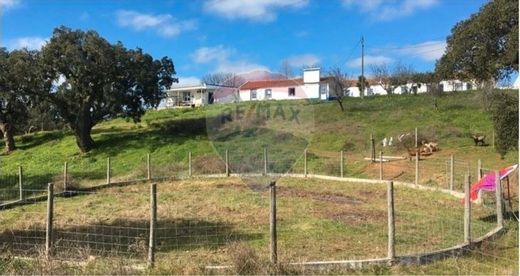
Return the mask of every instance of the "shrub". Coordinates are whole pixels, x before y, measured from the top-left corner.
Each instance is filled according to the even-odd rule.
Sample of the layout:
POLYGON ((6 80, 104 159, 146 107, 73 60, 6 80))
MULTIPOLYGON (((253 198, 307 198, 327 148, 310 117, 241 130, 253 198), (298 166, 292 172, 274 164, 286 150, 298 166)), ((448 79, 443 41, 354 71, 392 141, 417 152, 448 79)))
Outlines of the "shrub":
POLYGON ((518 97, 506 92, 501 91, 494 93, 493 99, 493 103, 490 109, 491 117, 494 125, 496 149, 503 160, 508 150, 518 148, 518 126, 519 122, 518 115, 518 97))

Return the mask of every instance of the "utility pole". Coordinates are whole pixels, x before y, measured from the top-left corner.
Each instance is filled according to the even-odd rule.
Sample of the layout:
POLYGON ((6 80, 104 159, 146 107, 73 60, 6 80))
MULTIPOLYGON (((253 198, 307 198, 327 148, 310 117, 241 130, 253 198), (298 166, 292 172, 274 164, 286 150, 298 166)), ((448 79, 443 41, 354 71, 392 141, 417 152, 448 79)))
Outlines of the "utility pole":
POLYGON ((361 88, 360 95, 362 99, 364 97, 365 85, 364 68, 364 38, 362 35, 361 40, 361 88))

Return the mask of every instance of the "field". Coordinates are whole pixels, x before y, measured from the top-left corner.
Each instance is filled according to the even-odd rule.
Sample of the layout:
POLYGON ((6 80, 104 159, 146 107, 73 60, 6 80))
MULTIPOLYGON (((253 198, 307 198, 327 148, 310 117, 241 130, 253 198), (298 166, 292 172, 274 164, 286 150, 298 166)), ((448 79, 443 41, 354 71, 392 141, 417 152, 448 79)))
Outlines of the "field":
MULTIPOLYGON (((269 235, 269 192, 265 189, 251 189, 240 178, 223 178, 223 179, 162 182, 158 185, 158 250, 156 267, 147 273, 207 273, 204 267, 208 265, 233 265, 236 261, 236 250, 252 249, 251 260, 262 264, 268 261, 269 235)), ((282 178, 278 186, 279 259, 282 264, 301 261, 359 259, 385 257, 387 240, 386 215, 386 189, 385 185, 352 183, 306 179, 282 178)), ((67 269, 84 270, 88 273, 101 269, 115 269, 117 263, 130 272, 139 264, 144 263, 147 249, 149 202, 149 186, 144 184, 120 188, 114 188, 67 198, 58 198, 55 204, 55 259, 88 261, 87 266, 59 267, 57 271, 67 272, 67 269)), ((396 255, 420 253, 448 247, 463 241, 463 206, 459 200, 447 195, 397 187, 395 191, 396 213, 396 255)), ((0 233, 5 252, 21 253, 25 256, 37 256, 41 254, 44 239, 45 203, 2 211, 3 221, 0 233)), ((476 206, 473 211, 472 228, 474 237, 480 236, 494 228, 496 224, 492 206, 476 206)), ((20 260, 12 260, 4 264, 2 273, 18 272, 34 273, 38 266, 34 264, 19 272, 15 266, 20 260)), ((500 272, 513 272, 516 268, 513 262, 505 266, 481 265, 477 271, 486 273, 496 269, 500 272)), ((515 249, 498 246, 508 254, 514 254, 515 249)), ((412 271, 426 268, 401 267, 405 271, 412 271)))
MULTIPOLYGON (((418 131, 419 140, 438 141, 441 150, 420 160, 420 185, 448 188, 449 156, 455 155, 455 190, 461 191, 465 173, 475 179, 478 159, 482 160, 484 172, 518 162, 518 151, 511 151, 501 160, 492 145, 476 148, 470 136, 475 133, 483 133, 490 144, 492 140, 492 124, 482 105, 480 92, 452 93, 436 99, 438 108, 434 107, 431 95, 354 98, 345 100, 346 111, 342 113, 335 102, 301 101, 276 102, 286 108, 300 109, 300 124, 288 124, 275 120, 266 123, 260 130, 246 131, 244 136, 214 138, 207 123, 227 109, 227 105, 215 105, 202 108, 149 111, 137 125, 120 118, 106 121, 95 127, 93 134, 97 148, 86 154, 80 154, 69 130, 40 132, 16 137, 18 150, 0 157, 0 202, 16 200, 19 196, 18 169, 23 166, 23 192, 26 197, 45 193, 47 183, 54 182, 58 191, 62 190, 64 163, 67 162, 67 188, 77 190, 106 183, 107 158, 111 159, 111 181, 145 180, 147 176, 147 153, 151 158, 150 173, 153 182, 158 182, 158 265, 152 270, 141 270, 146 255, 149 206, 149 182, 91 192, 84 191, 73 197, 56 198, 57 260, 49 262, 31 258, 41 255, 45 234, 45 203, 39 203, 0 211, 0 239, 5 251, 32 257, 27 259, 13 258, 4 253, 0 258, 0 273, 220 273, 205 270, 206 265, 236 264, 245 258, 258 273, 305 273, 304 268, 289 266, 288 262, 377 258, 386 255, 386 190, 383 186, 308 179, 282 178, 279 182, 278 206, 280 267, 268 266, 269 220, 269 193, 252 179, 228 178, 185 180, 171 180, 188 176, 188 157, 191 152, 193 175, 225 173, 224 153, 228 149, 231 172, 261 173, 264 168, 263 150, 266 145, 268 154, 267 169, 271 173, 304 172, 303 150, 307 149, 307 173, 337 176, 341 175, 340 150, 344 153, 345 164, 342 168, 345 176, 375 179, 379 178, 379 164, 364 160, 369 154, 369 136, 374 135, 378 154, 406 156, 404 145, 383 148, 380 143, 383 138, 418 131), (80 262, 70 263, 70 258, 80 262)), ((396 247, 398 255, 417 253, 448 247, 461 242, 463 237, 463 206, 459 200, 444 194, 396 187, 396 247)), ((421 266, 377 267, 360 271, 330 270, 325 273, 456 273, 460 274, 487 273, 514 273, 518 271, 518 223, 509 217, 505 236, 468 255, 421 266)), ((494 201, 492 193, 483 204, 474 206, 472 225, 474 238, 495 228, 494 201)), ((384 163, 384 179, 413 182, 415 162, 406 159, 384 163)), ((244 103, 239 106, 247 111, 255 104, 244 103)), ((517 194, 517 183, 512 181, 513 194, 517 194)))

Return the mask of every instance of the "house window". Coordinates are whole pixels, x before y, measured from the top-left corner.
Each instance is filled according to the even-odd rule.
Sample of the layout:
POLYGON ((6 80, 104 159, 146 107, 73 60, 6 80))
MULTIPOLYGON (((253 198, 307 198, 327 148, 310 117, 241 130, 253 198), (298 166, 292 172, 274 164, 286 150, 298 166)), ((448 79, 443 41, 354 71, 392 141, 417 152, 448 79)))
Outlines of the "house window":
POLYGON ((191 94, 188 90, 188 92, 183 92, 183 101, 187 102, 191 102, 191 94))
POLYGON ((294 87, 290 87, 289 89, 288 87, 288 96, 295 96, 295 89, 294 87))
POLYGON ((454 85, 454 89, 455 91, 459 91, 463 90, 462 87, 463 89, 463 84, 461 83, 455 83, 454 85))
POLYGON ((267 99, 271 99, 272 95, 272 90, 270 89, 265 89, 265 98, 267 99))
POLYGON ((472 90, 472 85, 469 83, 467 83, 467 90, 472 90))
POLYGON ((250 89, 250 96, 251 100, 256 99, 257 99, 257 91, 256 89, 252 89, 251 91, 250 89))

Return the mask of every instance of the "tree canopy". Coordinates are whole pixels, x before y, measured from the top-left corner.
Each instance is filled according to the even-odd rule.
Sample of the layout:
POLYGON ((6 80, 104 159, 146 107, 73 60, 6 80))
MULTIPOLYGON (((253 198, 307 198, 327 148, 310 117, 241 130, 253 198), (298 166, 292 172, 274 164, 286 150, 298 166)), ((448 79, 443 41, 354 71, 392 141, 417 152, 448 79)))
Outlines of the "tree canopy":
POLYGON ((136 122, 140 120, 146 109, 158 105, 163 96, 163 91, 171 86, 172 82, 177 81, 174 77, 175 72, 172 60, 167 57, 157 60, 140 49, 126 49, 122 43, 111 44, 94 31, 73 30, 65 27, 60 27, 55 29, 49 42, 42 49, 41 57, 42 71, 46 85, 44 96, 55 106, 58 113, 74 132, 77 144, 82 152, 88 152, 93 148, 94 142, 91 137, 91 128, 103 120, 114 117, 123 117, 130 118, 136 122))
POLYGON ((519 54, 518 49, 518 35, 519 29, 518 22, 519 4, 518 0, 494 0, 483 6, 479 11, 468 19, 458 22, 452 29, 451 34, 447 39, 447 45, 446 52, 436 64, 436 71, 444 78, 475 79, 482 82, 499 80, 508 76, 514 71, 518 71, 519 54))
POLYGON ((0 132, 3 134, 5 143, 5 151, 8 152, 15 150, 15 146, 14 135, 17 130, 21 130, 27 120, 29 107, 31 103, 30 101, 33 96, 42 89, 42 81, 37 62, 37 52, 24 49, 9 52, 4 48, 0 48, 0 132))

